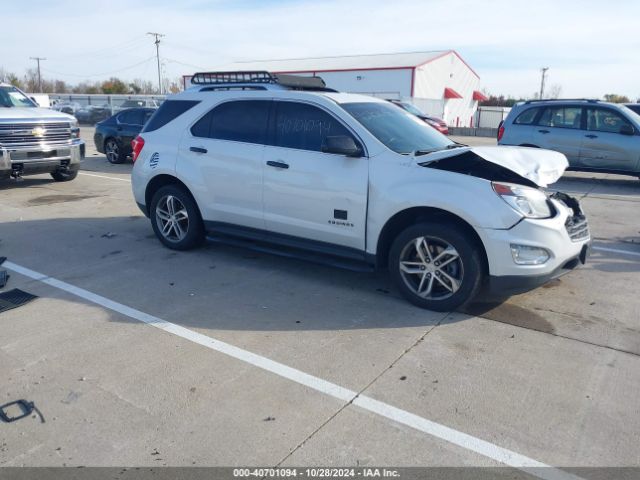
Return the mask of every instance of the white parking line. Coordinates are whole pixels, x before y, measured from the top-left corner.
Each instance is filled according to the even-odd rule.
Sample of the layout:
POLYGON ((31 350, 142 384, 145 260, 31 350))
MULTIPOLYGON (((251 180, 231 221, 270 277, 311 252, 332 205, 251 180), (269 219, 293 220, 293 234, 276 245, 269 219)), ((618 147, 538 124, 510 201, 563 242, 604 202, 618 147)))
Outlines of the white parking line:
POLYGON ((402 424, 517 469, 546 480, 577 480, 579 477, 507 449, 385 403, 330 382, 262 356, 135 309, 60 280, 5 260, 4 267, 17 273, 62 290, 93 303, 213 350, 220 352, 264 370, 345 402, 351 402, 362 409, 402 424))
POLYGON ((91 174, 89 173, 83 172, 79 172, 80 175, 103 178, 120 181, 126 182, 130 183, 130 179, 113 177, 102 175, 91 174))
POLYGON ((605 247, 593 246, 592 249, 598 251, 602 251, 627 255, 640 257, 640 252, 633 252, 628 250, 622 249, 618 249, 605 247))

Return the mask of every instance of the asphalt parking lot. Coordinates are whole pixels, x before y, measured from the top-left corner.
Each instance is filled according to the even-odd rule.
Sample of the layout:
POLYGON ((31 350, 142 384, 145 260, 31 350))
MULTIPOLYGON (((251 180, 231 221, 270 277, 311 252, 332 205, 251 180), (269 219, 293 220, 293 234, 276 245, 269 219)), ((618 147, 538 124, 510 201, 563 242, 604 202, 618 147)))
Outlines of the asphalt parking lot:
MULTIPOLYGON (((23 182, 0 181, 0 252, 11 275, 10 285, 40 297, 24 306, 0 314, 0 404, 23 398, 34 402, 46 419, 28 418, 0 426, 0 466, 214 466, 218 465, 305 466, 546 466, 567 467, 640 466, 640 214, 640 180, 612 175, 569 173, 554 188, 579 197, 590 220, 594 249, 588 265, 539 289, 501 303, 475 303, 464 312, 436 313, 414 308, 395 292, 384 274, 355 273, 216 244, 183 254, 163 248, 133 201, 128 174, 132 164, 112 165, 93 150, 92 129, 82 128, 88 149, 82 172, 73 183, 53 183, 48 176, 26 177, 23 182)), ((480 139, 458 139, 470 144, 480 139)))

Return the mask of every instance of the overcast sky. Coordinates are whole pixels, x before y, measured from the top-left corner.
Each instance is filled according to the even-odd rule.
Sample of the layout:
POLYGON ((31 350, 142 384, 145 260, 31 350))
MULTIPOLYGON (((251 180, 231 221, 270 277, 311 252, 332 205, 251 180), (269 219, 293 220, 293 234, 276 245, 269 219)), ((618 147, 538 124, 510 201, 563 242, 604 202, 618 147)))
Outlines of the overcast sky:
POLYGON ((185 0, 111 0, 107 2, 30 0, 26 9, 24 2, 1 2, 0 67, 21 74, 36 63, 28 58, 37 55, 48 59, 42 63, 44 76, 77 83, 83 80, 100 80, 113 75, 128 79, 141 78, 157 81, 154 44, 147 31, 162 32, 161 56, 167 76, 172 78, 233 61, 409 51, 455 49, 480 74, 482 87, 495 94, 529 96, 539 88, 541 66, 549 67, 547 86, 560 85, 564 97, 600 97, 606 93, 624 94, 635 99, 640 98, 640 0, 535 0, 451 0, 441 1, 395 0, 391 1, 359 0, 298 1, 294 0, 207 1, 185 0))

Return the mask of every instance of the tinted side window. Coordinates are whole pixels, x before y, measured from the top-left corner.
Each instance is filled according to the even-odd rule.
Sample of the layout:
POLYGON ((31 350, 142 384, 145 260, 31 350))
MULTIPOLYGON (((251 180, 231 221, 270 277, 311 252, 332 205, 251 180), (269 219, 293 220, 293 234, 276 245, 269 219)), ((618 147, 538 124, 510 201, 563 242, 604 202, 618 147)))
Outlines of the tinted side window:
POLYGON ((514 124, 531 125, 533 122, 540 108, 529 108, 523 112, 514 120, 514 124))
POLYGON ((320 152, 327 136, 334 136, 343 135, 352 137, 351 133, 333 117, 319 108, 306 104, 290 102, 276 102, 276 112, 274 141, 276 146, 320 152))
POLYGON ((191 108, 199 103, 199 101, 181 100, 165 100, 149 121, 143 130, 143 132, 148 132, 156 130, 162 127, 176 118, 191 108))
POLYGON ((587 130, 614 133, 619 133, 622 126, 625 125, 630 125, 630 123, 618 113, 612 110, 600 108, 587 108, 587 130))
POLYGON ((203 117, 192 127, 191 132, 194 136, 207 137, 215 139, 260 144, 265 143, 269 111, 271 100, 250 100, 248 101, 233 101, 224 103, 216 107, 203 117))
POLYGON ((546 107, 543 112, 537 124, 541 126, 580 129, 581 127, 581 117, 582 107, 546 107))
POLYGON ((143 125, 144 111, 140 110, 131 110, 123 112, 120 116, 118 120, 122 123, 133 125, 143 125))

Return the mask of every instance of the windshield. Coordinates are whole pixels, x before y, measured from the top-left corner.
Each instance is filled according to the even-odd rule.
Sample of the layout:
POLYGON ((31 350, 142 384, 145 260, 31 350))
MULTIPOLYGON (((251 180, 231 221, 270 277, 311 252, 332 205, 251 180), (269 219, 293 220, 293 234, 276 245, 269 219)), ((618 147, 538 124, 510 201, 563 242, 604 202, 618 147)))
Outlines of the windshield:
POLYGON ((639 125, 640 125, 640 109, 636 110, 629 107, 625 105, 626 106, 621 106, 621 109, 639 125))
POLYGON ((418 116, 426 116, 423 112, 413 105, 405 102, 400 103, 404 109, 410 113, 411 113, 418 116))
POLYGON ((15 87, 11 86, 0 86, 0 107, 36 107, 37 105, 25 95, 21 91, 15 87))
POLYGON ((341 104, 342 107, 380 141, 389 148, 397 153, 408 154, 415 152, 427 153, 448 148, 455 143, 416 117, 388 103, 363 102, 365 103, 349 103, 341 104))

